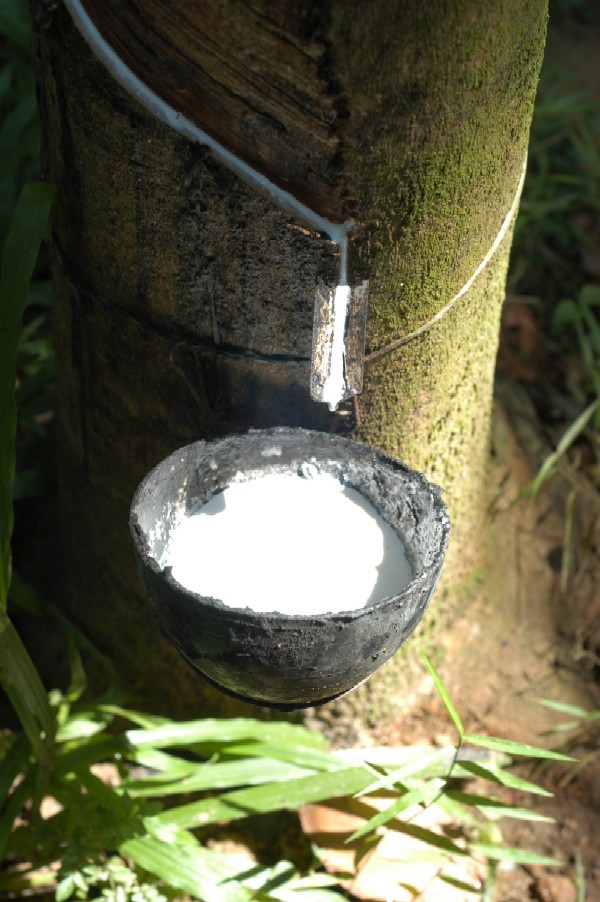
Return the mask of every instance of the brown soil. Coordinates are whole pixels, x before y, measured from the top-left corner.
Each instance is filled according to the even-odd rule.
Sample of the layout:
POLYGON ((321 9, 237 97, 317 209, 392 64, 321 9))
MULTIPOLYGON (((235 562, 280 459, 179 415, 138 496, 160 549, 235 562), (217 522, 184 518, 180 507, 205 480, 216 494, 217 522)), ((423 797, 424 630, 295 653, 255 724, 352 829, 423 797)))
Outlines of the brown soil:
POLYGON ((532 406, 520 385, 502 384, 495 420, 496 474, 497 497, 493 507, 493 548, 498 579, 490 583, 502 587, 502 606, 483 594, 465 614, 464 621, 448 634, 444 674, 456 699, 460 699, 467 729, 555 748, 570 739, 579 764, 537 769, 528 775, 555 794, 550 800, 524 795, 509 800, 554 818, 554 823, 502 821, 502 830, 506 844, 539 852, 565 862, 563 868, 518 868, 500 873, 497 902, 522 902, 530 899, 542 902, 573 902, 580 897, 588 902, 600 902, 600 732, 541 735, 571 718, 540 706, 538 698, 560 700, 592 710, 600 708, 597 634, 600 621, 600 532, 597 519, 600 500, 577 471, 570 472, 571 483, 556 475, 536 500, 516 500, 519 492, 535 474, 543 444, 532 406), (565 508, 569 497, 573 497, 579 542, 569 570, 560 576, 565 537, 565 508), (576 860, 580 855, 585 877, 585 896, 577 897, 576 860), (585 535, 590 547, 582 547, 585 535))

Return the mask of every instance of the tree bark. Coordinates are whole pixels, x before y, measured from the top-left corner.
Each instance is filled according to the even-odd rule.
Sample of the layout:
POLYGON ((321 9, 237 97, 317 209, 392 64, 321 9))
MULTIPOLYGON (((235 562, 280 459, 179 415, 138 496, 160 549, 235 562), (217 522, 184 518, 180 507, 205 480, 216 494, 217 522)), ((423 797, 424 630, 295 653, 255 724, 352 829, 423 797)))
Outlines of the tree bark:
MULTIPOLYGON (((61 186, 54 224, 59 415, 60 509, 69 579, 68 607, 99 644, 112 653, 128 684, 155 707, 180 713, 246 710, 205 688, 160 637, 139 589, 127 529, 128 506, 137 482, 162 456, 188 441, 273 425, 294 425, 345 432, 396 455, 445 488, 454 527, 444 585, 459 584, 480 562, 494 368, 511 230, 468 290, 446 315, 404 347, 368 362, 358 422, 349 403, 334 415, 308 396, 314 286, 336 281, 337 248, 243 182, 203 147, 188 141, 157 120, 120 88, 93 55, 62 7, 35 38, 46 177, 61 186)), ((514 200, 523 165, 546 28, 546 0, 490 0, 473 5, 444 0, 371 3, 211 0, 202 4, 87 0, 98 26, 141 78, 218 140, 321 214, 339 221, 354 217, 349 260, 351 280, 371 283, 366 352, 373 353, 430 321, 467 282, 490 250, 514 200)), ((360 712, 367 692, 371 711, 381 711, 403 684, 398 660, 346 703, 360 712)), ((434 597, 426 625, 450 614, 443 590, 434 597)))

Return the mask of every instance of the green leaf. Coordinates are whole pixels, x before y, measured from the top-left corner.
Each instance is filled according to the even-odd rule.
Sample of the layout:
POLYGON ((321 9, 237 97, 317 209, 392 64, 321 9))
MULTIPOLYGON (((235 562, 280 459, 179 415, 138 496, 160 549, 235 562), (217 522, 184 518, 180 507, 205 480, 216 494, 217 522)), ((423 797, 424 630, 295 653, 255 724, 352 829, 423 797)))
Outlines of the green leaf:
POLYGON ((129 809, 133 803, 116 788, 101 779, 90 771, 84 770, 77 775, 77 780, 87 791, 88 795, 93 796, 103 805, 109 809, 114 806, 114 811, 119 811, 129 809))
POLYGON ((542 736, 554 736, 559 733, 573 732, 582 728, 582 722, 580 720, 576 721, 562 723, 543 731, 538 735, 542 736))
POLYGON ((134 747, 152 746, 160 748, 188 747, 209 743, 214 743, 221 747, 227 743, 256 740, 265 743, 271 743, 293 747, 304 746, 311 748, 322 748, 326 741, 321 735, 311 732, 299 725, 283 723, 267 723, 250 719, 209 719, 178 723, 168 722, 160 726, 139 730, 130 730, 126 734, 129 743, 134 747))
POLYGON ((413 899, 418 899, 421 894, 419 888, 414 885, 403 881, 398 881, 397 886, 405 890, 410 894, 413 899))
POLYGON ((579 706, 551 699, 537 698, 538 703, 550 709, 555 710, 561 713, 565 713, 580 718, 590 718, 591 714, 595 718, 600 716, 600 712, 589 711, 579 706))
POLYGON ((341 879, 324 874, 314 874, 307 877, 298 877, 296 867, 291 862, 283 860, 271 867, 252 865, 246 872, 237 874, 237 881, 254 892, 253 898, 258 902, 341 902, 342 897, 328 888, 332 886, 339 887, 341 879))
POLYGON ((51 763, 55 726, 54 715, 49 705, 46 692, 35 667, 18 634, 4 611, 0 609, 0 682, 20 721, 36 758, 45 769, 49 769, 51 763))
POLYGON ((363 767, 352 767, 334 772, 323 772, 307 777, 230 792, 215 798, 206 799, 162 812, 156 819, 160 823, 171 824, 187 828, 194 828, 221 821, 234 821, 256 814, 284 810, 294 810, 305 804, 350 795, 361 789, 371 778, 371 774, 363 767))
POLYGON ((87 680, 80 655, 75 642, 72 636, 68 636, 68 644, 70 671, 70 683, 66 695, 67 700, 72 704, 79 700, 83 694, 87 686, 87 680))
POLYGON ((482 895, 482 890, 464 881, 447 874, 443 874, 438 875, 440 880, 460 890, 476 895, 482 895))
POLYGON ((454 855, 464 856, 468 854, 466 849, 460 847, 453 842, 448 838, 428 829, 412 823, 405 823, 399 822, 394 825, 394 830, 412 837, 435 848, 454 855))
MULTIPOLYGON (((378 768, 392 770, 400 768, 422 759, 424 754, 429 752, 430 747, 422 745, 393 748, 389 747, 380 747, 359 749, 345 749, 337 751, 337 756, 347 764, 365 763, 378 768)), ((446 751, 448 764, 452 759, 456 750, 452 747, 447 747, 446 751)))
POLYGON ((448 814, 456 826, 461 825, 473 828, 478 828, 481 822, 479 818, 476 814, 469 806, 458 801, 450 797, 447 792, 442 792, 436 802, 436 806, 448 814))
POLYGON ((359 797, 376 792, 382 789, 393 789, 396 783, 401 783, 409 777, 437 776, 441 774, 445 774, 456 752, 454 748, 444 748, 425 752, 421 752, 403 766, 376 780, 359 793, 355 794, 359 797))
POLYGON ((8 898, 25 898, 43 893, 51 896, 54 889, 54 876, 50 873, 30 869, 29 871, 18 871, 10 870, 4 871, 0 870, 0 894, 8 898))
POLYGON ((13 828, 14 822, 33 793, 35 782, 35 775, 31 770, 18 785, 13 790, 6 801, 4 801, 2 814, 0 820, 0 862, 4 861, 6 849, 13 828))
POLYGON ((431 804, 445 784, 445 780, 435 779, 425 783, 421 786, 407 791, 388 807, 376 815, 349 837, 345 842, 351 842, 375 830, 384 824, 395 818, 401 813, 411 807, 418 804, 427 805, 431 804))
POLYGON ((194 764, 189 774, 175 772, 174 776, 156 775, 146 780, 125 781, 123 786, 131 797, 156 797, 210 790, 221 790, 235 787, 259 785, 276 781, 284 781, 310 775, 311 772, 274 759, 263 758, 255 759, 249 758, 233 762, 194 764))
POLYGON ((0 760, 0 802, 6 798, 13 783, 16 777, 27 769, 30 763, 31 753, 31 748, 26 736, 20 733, 14 740, 3 756, 0 760))
POLYGON ((600 285, 590 284, 592 283, 583 285, 579 294, 579 299, 582 304, 586 306, 600 306, 600 285))
POLYGON ((282 745, 275 742, 254 742, 241 744, 234 743, 220 750, 221 755, 229 757, 258 757, 275 758, 282 762, 287 762, 296 766, 319 771, 329 771, 338 770, 346 766, 334 752, 303 746, 299 744, 290 744, 282 745))
POLYGON ((169 886, 180 890, 204 902, 250 902, 255 897, 253 892, 240 885, 234 878, 240 869, 232 865, 232 859, 203 848, 191 849, 168 845, 150 836, 139 836, 127 840, 121 844, 119 850, 122 855, 133 860, 138 866, 153 874, 169 886))
POLYGON ((445 686, 442 680, 434 666, 425 654, 423 656, 426 664, 434 681, 437 690, 461 738, 464 733, 464 728, 462 722, 445 686))
POLYGON ((109 714, 114 717, 120 717, 144 729, 153 729, 156 727, 165 725, 171 722, 168 718, 122 707, 123 706, 115 703, 100 703, 95 706, 98 711, 109 714))
POLYGON ((42 614, 51 616, 69 636, 73 637, 79 648, 83 649, 88 652, 99 662, 108 673, 112 688, 116 682, 116 672, 113 662, 94 645, 85 634, 75 626, 59 607, 46 600, 15 571, 12 576, 9 594, 12 602, 25 611, 37 615, 42 614))
POLYGON ((29 285, 47 224, 55 192, 55 186, 29 181, 23 188, 14 213, 2 256, 0 280, 0 609, 6 610, 7 599, 11 570, 10 542, 13 528, 12 491, 15 467, 16 405, 15 396, 15 364, 23 311, 27 300, 29 285))
MULTIPOLYGON (((149 786, 155 781, 160 782, 168 780, 172 781, 192 777, 198 769, 199 765, 198 760, 187 760, 176 755, 159 751, 151 748, 145 749, 130 749, 127 758, 134 763, 151 771, 149 775, 139 782, 149 786)), ((135 785, 136 781, 132 781, 131 786, 135 785)))
POLYGON ((473 843, 468 846, 471 853, 482 855, 491 860, 517 864, 526 864, 548 866, 562 866, 564 862, 547 856, 521 849, 499 845, 479 843, 473 843))
POLYGON ((71 897, 77 888, 76 884, 75 875, 71 873, 66 875, 57 885, 55 893, 55 898, 56 902, 64 902, 71 897))
POLYGON ((78 711, 77 713, 69 716, 65 723, 60 726, 57 730, 56 737, 56 741, 60 743, 64 743, 74 740, 84 741, 104 731, 109 723, 109 719, 99 719, 95 717, 91 717, 86 714, 78 711))
POLYGON ((578 760, 574 758, 561 753, 509 740, 475 734, 465 734, 463 738, 465 742, 483 748, 508 753, 506 754, 520 756, 554 760, 568 761, 572 762, 578 760))
POLYGON ((576 322, 580 322, 582 318, 582 314, 578 304, 571 299, 566 299, 559 302, 555 308, 552 317, 552 329, 555 334, 560 334, 566 326, 569 326, 576 322))
POLYGON ((458 777, 465 776, 474 776, 500 784, 513 789, 547 797, 551 797, 553 794, 547 790, 516 775, 508 771, 488 765, 484 765, 476 762, 471 762, 463 761, 454 769, 454 776, 458 777))
POLYGON ((490 820, 497 820, 503 817, 509 817, 522 820, 553 822, 553 818, 542 815, 529 809, 511 806, 499 800, 476 794, 455 790, 448 790, 446 794, 450 799, 458 801, 462 804, 474 807, 490 820))
POLYGON ((114 736, 101 735, 95 736, 85 735, 67 743, 64 747, 58 746, 54 770, 54 774, 58 777, 73 773, 77 773, 93 764, 113 759, 115 755, 120 755, 127 759, 129 748, 127 741, 122 735, 114 736))
POLYGON ((542 485, 554 468, 558 461, 583 431, 596 412, 600 403, 600 399, 596 399, 580 414, 564 433, 559 442, 555 451, 546 457, 533 481, 527 486, 525 494, 536 497, 542 485))
POLYGON ((0 34, 23 52, 28 52, 30 35, 29 24, 25 13, 26 7, 12 0, 3 0, 3 5, 0 11, 0 34))

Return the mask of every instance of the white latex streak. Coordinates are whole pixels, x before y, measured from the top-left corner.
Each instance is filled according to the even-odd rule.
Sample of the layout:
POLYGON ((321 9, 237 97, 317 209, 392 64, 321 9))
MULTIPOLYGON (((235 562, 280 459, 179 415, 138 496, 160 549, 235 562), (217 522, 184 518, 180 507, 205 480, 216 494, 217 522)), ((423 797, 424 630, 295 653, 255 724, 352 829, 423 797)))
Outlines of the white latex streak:
POLYGON ((329 372, 324 381, 322 398, 323 402, 327 403, 333 412, 344 396, 345 383, 344 365, 345 355, 345 334, 348 304, 350 297, 350 287, 346 285, 338 285, 335 290, 333 306, 333 333, 329 372))

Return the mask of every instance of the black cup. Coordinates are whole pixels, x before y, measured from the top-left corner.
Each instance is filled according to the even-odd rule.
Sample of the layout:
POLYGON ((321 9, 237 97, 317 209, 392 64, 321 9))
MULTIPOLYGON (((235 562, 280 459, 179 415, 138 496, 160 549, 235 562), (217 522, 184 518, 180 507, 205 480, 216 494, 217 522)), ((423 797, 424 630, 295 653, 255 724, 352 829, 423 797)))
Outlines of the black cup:
MULTIPOLYGON (((228 436, 211 442, 200 441, 176 451, 155 467, 139 485, 131 505, 130 524, 138 565, 147 595, 163 630, 185 658, 208 682, 229 694, 252 703, 288 710, 326 703, 356 687, 388 660, 415 629, 437 584, 449 538, 450 524, 440 489, 402 463, 369 446, 336 435, 293 428, 278 428, 228 436), (242 474, 249 478, 269 472, 301 474, 308 462, 362 494, 401 538, 414 574, 410 583, 392 596, 349 612, 306 615, 255 612, 249 608, 234 608, 186 589, 173 578, 170 567, 159 566, 171 532, 185 512, 191 512, 242 474)), ((231 566, 235 566, 236 548, 231 547, 231 566)), ((343 569, 344 559, 333 564, 343 569)))

